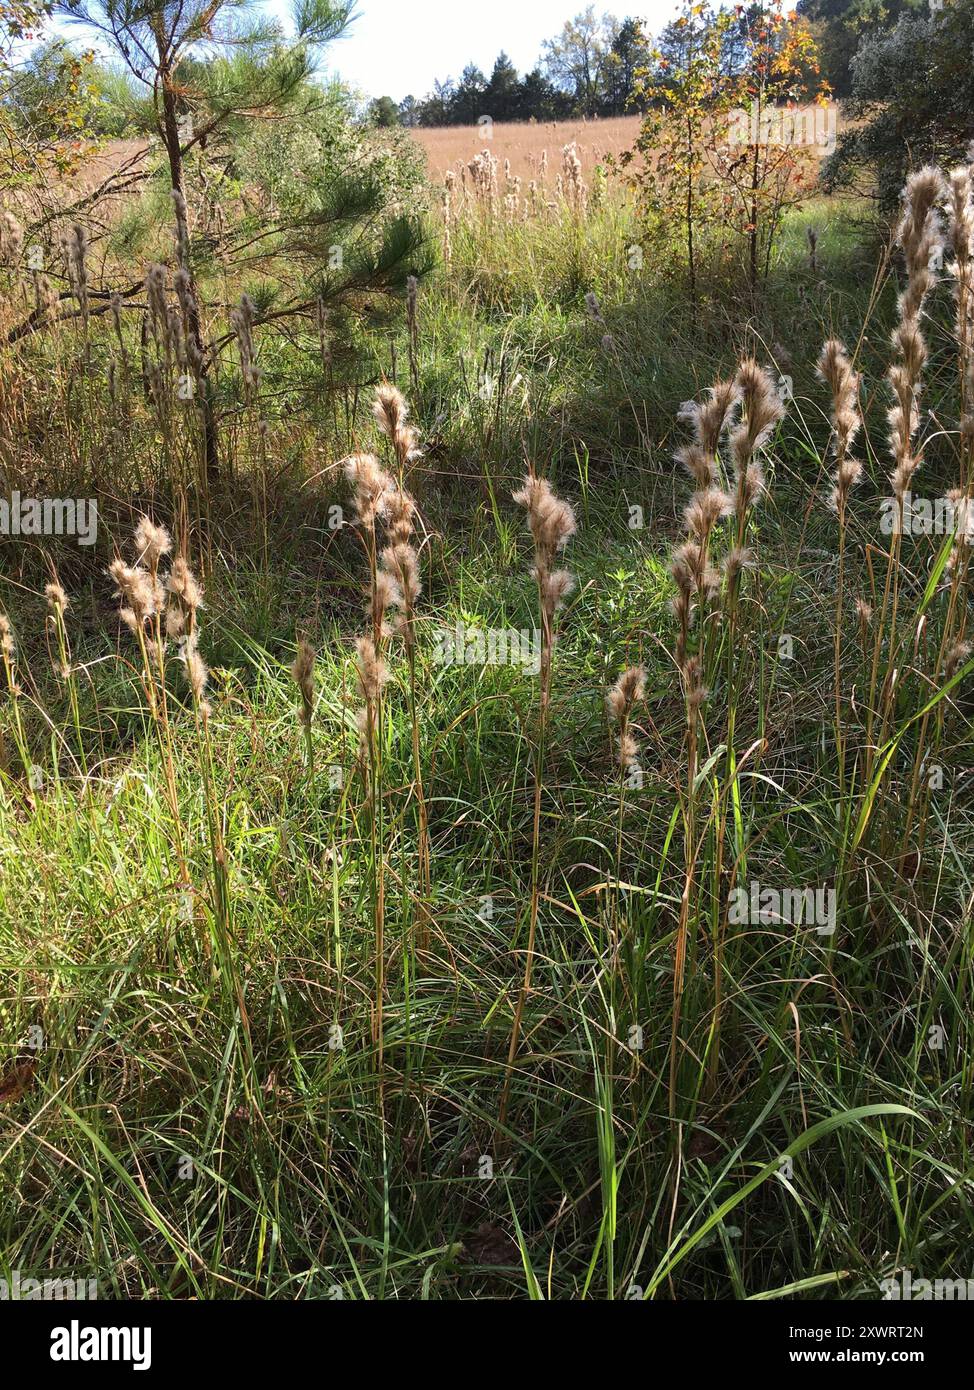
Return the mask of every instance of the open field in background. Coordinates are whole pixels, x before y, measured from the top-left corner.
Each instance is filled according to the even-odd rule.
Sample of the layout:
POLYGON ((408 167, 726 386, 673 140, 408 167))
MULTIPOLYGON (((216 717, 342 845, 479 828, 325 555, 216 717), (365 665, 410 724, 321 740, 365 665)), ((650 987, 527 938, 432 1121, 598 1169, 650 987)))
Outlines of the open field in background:
POLYGON ((584 165, 589 172, 608 155, 616 156, 633 146, 640 124, 638 116, 537 123, 493 123, 491 139, 486 139, 482 127, 476 125, 418 129, 411 133, 427 154, 429 176, 439 183, 448 169, 455 169, 458 163, 467 162, 487 147, 502 165, 510 159, 512 175, 527 181, 538 176, 538 165, 543 152, 547 151, 549 166, 554 170, 560 167, 561 151, 565 145, 575 142, 584 165))
MULTIPOLYGON (((483 128, 477 125, 421 128, 411 131, 412 136, 426 153, 429 176, 434 183, 441 182, 446 172, 468 162, 484 149, 489 149, 503 167, 505 160, 510 160, 512 176, 527 181, 538 176, 539 161, 546 150, 550 170, 558 172, 563 148, 574 141, 587 176, 608 156, 615 158, 633 146, 640 127, 641 117, 634 115, 548 122, 493 122, 491 138, 485 138, 483 128)), ((834 134, 846 129, 853 124, 835 111, 834 134)), ((781 107, 783 114, 790 108, 781 107)))

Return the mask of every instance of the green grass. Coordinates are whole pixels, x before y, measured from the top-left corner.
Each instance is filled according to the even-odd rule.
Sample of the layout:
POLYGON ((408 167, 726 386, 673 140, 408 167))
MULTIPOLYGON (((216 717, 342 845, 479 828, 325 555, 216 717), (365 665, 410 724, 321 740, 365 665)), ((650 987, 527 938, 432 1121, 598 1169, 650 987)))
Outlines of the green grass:
MULTIPOLYGON (((733 842, 749 877, 780 884, 830 883, 853 831, 837 790, 830 721, 834 523, 822 505, 827 408, 810 369, 822 337, 834 328, 856 338, 873 265, 836 204, 806 213, 820 228, 821 284, 806 271, 802 219, 789 226, 771 291, 747 323, 730 291, 690 324, 677 283, 652 272, 630 285, 624 266, 631 226, 615 206, 587 227, 503 228, 489 244, 455 238, 453 263, 422 293, 419 422, 427 441, 420 638, 421 738, 432 839, 431 942, 419 952, 412 933, 416 843, 405 663, 395 650, 384 725, 387 942, 383 1107, 371 1015, 375 972, 368 817, 356 772, 351 640, 360 623, 361 557, 346 531, 329 532, 326 507, 349 500, 329 468, 350 438, 315 435, 303 418, 271 421, 272 458, 286 458, 266 511, 258 485, 213 498, 201 647, 213 669, 211 735, 229 889, 232 953, 250 1024, 213 960, 214 883, 204 776, 194 717, 173 661, 172 737, 193 892, 180 885, 159 756, 104 576, 65 551, 82 739, 45 657, 38 557, 6 572, 2 595, 24 651, 21 706, 40 783, 31 799, 8 728, 0 819, 0 1038, 8 1083, 16 1060, 35 1063, 0 1104, 0 1269, 97 1276, 101 1296, 391 1298, 868 1297, 899 1267, 927 1277, 964 1275, 971 1236, 971 799, 955 776, 971 758, 969 717, 952 701, 946 724, 950 774, 932 809, 924 861, 912 882, 891 872, 869 827, 858 881, 832 938, 774 922, 742 927, 728 943, 717 1084, 707 1084, 714 961, 702 932, 684 1000, 686 1047, 676 1122, 667 1096, 676 925, 683 886, 684 705, 673 663, 667 560, 689 488, 669 457, 682 436, 675 411, 750 346, 794 377, 795 399, 774 451, 735 732, 738 755, 761 737, 769 746, 729 784, 721 756, 702 779, 703 807, 733 806, 733 842), (561 621, 542 809, 541 902, 535 965, 504 1135, 495 1128, 525 943, 530 877, 535 677, 510 667, 436 665, 436 624, 534 629, 528 538, 509 496, 528 457, 576 504, 580 530, 566 557, 578 583, 561 621), (644 786, 627 793, 622 825, 603 696, 624 664, 647 666, 647 699, 637 718, 644 786), (309 771, 288 668, 299 627, 319 650, 313 768, 309 771), (620 969, 613 973, 606 946, 613 897, 623 923, 620 969), (599 294, 605 327, 584 315, 586 290, 599 294), (779 658, 779 634, 795 636, 795 660, 779 658)), ((911 726, 875 805, 876 824, 893 822, 910 768, 911 726)), ((892 287, 885 289, 866 349, 867 391, 884 369, 892 287)), ((75 420, 77 454, 90 461, 105 422, 75 420)), ((697 871, 704 905, 724 886, 708 848, 697 871)), ((103 543, 125 544, 129 503, 107 511, 103 543)), ((856 539, 874 535, 876 490, 857 502, 856 539)), ((716 689, 709 718, 717 754, 726 693, 716 689)), ((869 467, 881 487, 882 399, 869 467)), ((910 556, 919 595, 931 550, 910 556)), ((949 390, 947 352, 930 373, 949 390)), ((364 407, 349 435, 368 438, 364 407)))

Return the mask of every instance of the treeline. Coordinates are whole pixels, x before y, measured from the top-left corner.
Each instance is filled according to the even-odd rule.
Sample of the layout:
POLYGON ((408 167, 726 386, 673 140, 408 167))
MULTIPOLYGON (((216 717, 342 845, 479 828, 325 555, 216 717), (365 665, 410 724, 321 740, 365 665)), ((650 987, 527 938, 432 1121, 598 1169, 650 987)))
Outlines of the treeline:
POLYGON ((544 42, 538 64, 522 77, 505 52, 499 53, 489 77, 473 63, 464 69, 459 79, 435 82, 433 91, 421 99, 409 94, 398 105, 388 96, 372 102, 371 114, 378 124, 403 124, 409 126, 438 126, 475 123, 485 115, 496 121, 545 121, 577 116, 611 116, 637 109, 640 73, 649 64, 652 47, 638 18, 597 17, 593 5, 565 24, 559 34, 544 42))
MULTIPOLYGON (((563 25, 558 35, 544 42, 537 65, 521 76, 505 52, 499 53, 489 77, 475 64, 466 65, 459 78, 435 82, 433 91, 422 97, 408 95, 398 104, 388 95, 371 102, 368 115, 377 125, 438 126, 474 124, 485 115, 496 121, 541 121, 645 112, 668 86, 671 56, 681 54, 687 26, 672 20, 655 39, 647 35, 639 17, 598 16, 593 5, 563 25)), ((861 44, 888 34, 902 17, 931 15, 954 0, 798 0, 796 9, 814 37, 823 75, 832 96, 841 100, 855 95, 855 59, 861 44)), ((738 21, 729 27, 725 61, 730 72, 737 62, 735 28, 745 31, 762 11, 761 3, 715 7, 703 2, 691 7, 699 16, 724 10, 738 21)))
POLYGON ((797 0, 797 13, 809 22, 817 42, 823 76, 828 83, 834 97, 844 99, 853 95, 855 87, 855 64, 863 40, 879 39, 893 31, 901 17, 913 16, 923 18, 937 14, 944 6, 945 0, 797 0))

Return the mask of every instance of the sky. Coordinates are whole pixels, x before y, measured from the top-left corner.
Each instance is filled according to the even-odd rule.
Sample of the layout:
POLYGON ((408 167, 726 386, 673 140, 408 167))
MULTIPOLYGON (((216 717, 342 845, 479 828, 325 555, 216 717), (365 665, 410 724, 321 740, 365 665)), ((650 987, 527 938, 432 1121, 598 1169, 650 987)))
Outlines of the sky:
MULTIPOLYGON (((534 67, 540 55, 542 41, 557 34, 565 22, 587 6, 587 0, 357 0, 358 17, 346 33, 329 48, 325 67, 372 96, 389 95, 398 101, 410 93, 420 98, 432 89, 434 81, 459 77, 466 63, 473 62, 489 75, 497 54, 503 49, 521 73, 534 67)), ((618 0, 614 2, 596 4, 596 14, 606 10, 621 18, 631 14, 644 19, 648 33, 656 33, 676 12, 676 0, 618 0)))
MULTIPOLYGON (((538 65, 543 41, 558 34, 566 21, 587 8, 589 0, 356 0, 356 17, 343 35, 326 48, 320 71, 338 76, 370 97, 389 95, 399 102, 407 93, 421 98, 431 91, 436 80, 458 79, 467 63, 475 63, 488 77, 499 52, 503 49, 521 74, 538 65)), ((595 13, 640 17, 649 36, 656 35, 678 10, 677 0, 596 0, 595 13)), ((54 27, 66 37, 102 49, 97 35, 57 20, 54 27)), ((284 0, 265 0, 265 11, 286 18, 291 6, 284 0)))

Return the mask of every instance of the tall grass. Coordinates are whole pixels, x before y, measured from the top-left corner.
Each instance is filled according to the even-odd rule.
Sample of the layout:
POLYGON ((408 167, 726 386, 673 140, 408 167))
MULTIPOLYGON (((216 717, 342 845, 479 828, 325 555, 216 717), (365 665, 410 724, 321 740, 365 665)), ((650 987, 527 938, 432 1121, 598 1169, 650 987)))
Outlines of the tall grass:
MULTIPOLYGON (((393 355, 377 344, 375 378, 327 409, 274 411, 265 383, 318 350, 317 325, 275 364, 239 305, 236 324, 247 388, 221 421, 237 487, 211 487, 160 336, 81 317, 6 353, 2 424, 14 483, 43 484, 34 437, 42 430, 52 480, 97 486, 104 532, 90 557, 61 542, 5 551, 0 799, 0 1271, 78 1270, 118 1297, 864 1297, 904 1266, 927 1277, 963 1272, 970 1222, 972 905, 967 622, 970 348, 963 178, 951 176, 953 265, 916 300, 921 251, 879 255, 875 286, 835 207, 816 210, 816 264, 809 266, 803 218, 788 226, 781 286, 747 323, 735 319, 733 288, 703 304, 692 325, 664 274, 634 274, 627 251, 638 232, 624 203, 576 193, 527 221, 451 211, 449 263, 411 296, 393 355), (898 442, 934 490, 959 489, 947 534, 886 536, 878 525, 898 442), (485 661, 485 633, 538 632, 537 660, 485 661), (781 893, 833 891, 832 921, 790 920, 781 893), (520 487, 536 553, 526 574, 513 493, 520 487), (78 362, 115 361, 114 388, 78 362), (132 377, 143 347, 156 393, 132 377), (387 368, 407 376, 415 424, 387 368)), ((922 243, 941 214, 913 188, 904 207, 922 243)))

